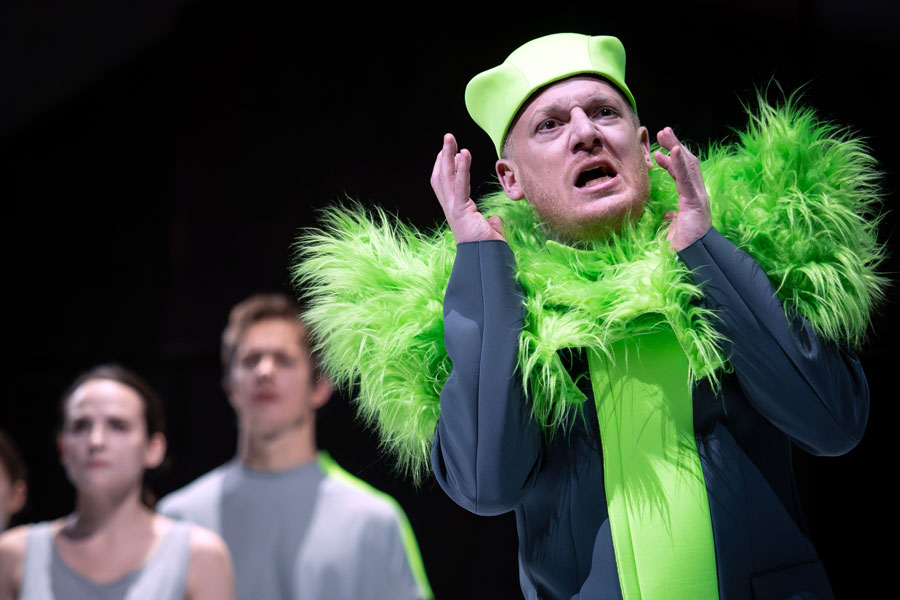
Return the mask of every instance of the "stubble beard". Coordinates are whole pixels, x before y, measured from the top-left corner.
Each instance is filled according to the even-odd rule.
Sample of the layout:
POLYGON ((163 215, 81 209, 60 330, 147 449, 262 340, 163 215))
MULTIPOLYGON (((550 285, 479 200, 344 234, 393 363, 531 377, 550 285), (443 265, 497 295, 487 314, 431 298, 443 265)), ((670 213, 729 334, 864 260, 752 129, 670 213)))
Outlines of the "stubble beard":
MULTIPOLYGON (((592 218, 587 218, 581 221, 564 218, 564 214, 556 216, 563 211, 549 211, 542 214, 536 203, 529 201, 541 220, 541 226, 548 238, 563 244, 572 245, 588 244, 592 241, 599 241, 619 234, 625 225, 638 221, 643 214, 645 206, 650 197, 649 171, 638 165, 633 171, 631 180, 635 182, 627 198, 615 199, 617 206, 592 218)), ((544 206, 559 206, 555 203, 543 202, 544 206)))

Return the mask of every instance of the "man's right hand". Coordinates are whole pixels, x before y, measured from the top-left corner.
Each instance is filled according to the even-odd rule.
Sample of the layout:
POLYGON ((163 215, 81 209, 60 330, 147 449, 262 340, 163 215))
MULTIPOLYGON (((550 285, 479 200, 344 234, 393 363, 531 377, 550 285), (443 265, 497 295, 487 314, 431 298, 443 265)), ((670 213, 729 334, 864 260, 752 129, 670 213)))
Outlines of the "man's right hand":
POLYGON ((437 156, 431 178, 431 185, 441 205, 450 228, 457 243, 488 240, 506 241, 502 234, 502 220, 496 216, 485 219, 470 196, 470 177, 471 153, 466 149, 457 152, 457 144, 453 135, 448 133, 444 137, 442 150, 437 156))

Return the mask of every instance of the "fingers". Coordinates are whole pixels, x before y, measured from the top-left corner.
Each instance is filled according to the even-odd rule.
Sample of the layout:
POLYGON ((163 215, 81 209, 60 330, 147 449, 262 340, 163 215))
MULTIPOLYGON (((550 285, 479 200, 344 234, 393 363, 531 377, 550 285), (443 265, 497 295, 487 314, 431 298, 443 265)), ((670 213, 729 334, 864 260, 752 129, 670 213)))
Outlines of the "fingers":
POLYGON ((680 173, 684 174, 687 169, 687 163, 692 160, 696 162, 696 157, 688 151, 686 147, 681 144, 671 127, 667 127, 657 133, 657 140, 662 147, 669 151, 668 156, 658 151, 653 155, 656 158, 662 157, 662 161, 657 160, 658 164, 663 167, 675 177, 670 167, 674 167, 680 173))
POLYGON ((441 166, 442 156, 443 152, 442 151, 437 154, 430 180, 431 185, 436 194, 438 193, 439 179, 441 170, 441 166))
POLYGON ((654 158, 657 164, 672 174, 671 169, 672 164, 669 156, 659 151, 654 151, 654 158))
POLYGON ((692 196, 705 192, 698 159, 680 142, 671 127, 667 127, 657 133, 657 140, 663 148, 669 150, 668 156, 659 151, 654 153, 654 158, 659 166, 663 167, 674 179, 680 195, 688 194, 692 196))
POLYGON ((666 127, 657 133, 657 140, 662 147, 670 151, 674 148, 673 147, 680 144, 671 127, 666 127))
POLYGON ((454 135, 447 133, 443 139, 443 147, 441 152, 442 174, 445 177, 452 177, 455 173, 455 166, 457 149, 457 145, 454 135))
POLYGON ((457 143, 454 136, 448 133, 444 136, 442 149, 437 155, 430 180, 432 188, 446 214, 451 213, 460 197, 459 193, 464 191, 463 201, 468 198, 469 190, 469 166, 471 162, 471 155, 466 149, 457 154, 457 143), (457 178, 458 173, 463 176, 457 178))
POLYGON ((431 185, 441 205, 453 236, 457 243, 486 240, 504 240, 502 233, 502 221, 495 217, 487 221, 470 197, 471 190, 470 181, 471 153, 466 149, 459 150, 454 135, 447 133, 443 139, 443 146, 436 158, 431 177, 431 185))
POLYGON ((455 201, 467 201, 470 195, 470 168, 472 159, 470 153, 467 149, 463 149, 455 158, 455 176, 453 182, 453 196, 455 201))
POLYGON ((658 165, 664 168, 674 180, 678 196, 678 211, 671 211, 664 217, 670 226, 666 236, 676 251, 682 250, 704 234, 711 225, 711 216, 708 199, 698 159, 680 142, 669 126, 657 133, 657 139, 661 147, 669 151, 668 155, 658 151, 653 154, 658 165))
POLYGON ((676 183, 689 184, 691 175, 688 163, 689 157, 694 158, 679 144, 675 144, 670 151, 669 157, 671 160, 671 167, 670 172, 675 179, 676 183))
POLYGON ((456 142, 454 136, 448 133, 444 135, 442 149, 437 155, 431 177, 431 185, 438 197, 441 198, 441 178, 449 173, 453 173, 454 156, 456 152, 456 142))
POLYGON ((442 149, 437 155, 433 170, 431 180, 433 188, 437 182, 438 177, 442 175, 451 174, 454 172, 454 159, 456 152, 456 141, 454 136, 448 133, 444 135, 442 149))
POLYGON ((675 165, 675 159, 681 159, 680 145, 678 140, 673 131, 670 127, 667 127, 657 133, 657 140, 661 147, 669 151, 671 155, 667 155, 660 151, 654 152, 654 158, 657 164, 666 170, 674 179, 678 180, 678 172, 675 165))

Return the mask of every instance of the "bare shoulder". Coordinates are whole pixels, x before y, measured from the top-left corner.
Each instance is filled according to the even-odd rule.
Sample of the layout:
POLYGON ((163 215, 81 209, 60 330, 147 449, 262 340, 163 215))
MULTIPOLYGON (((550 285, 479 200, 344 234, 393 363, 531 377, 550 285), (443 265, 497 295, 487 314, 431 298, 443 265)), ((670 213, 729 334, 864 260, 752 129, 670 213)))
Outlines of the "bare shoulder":
POLYGON ((12 599, 18 597, 18 590, 21 580, 28 533, 28 526, 21 526, 12 529, 0 535, 0 600, 12 599))
POLYGON ((192 557, 196 554, 204 554, 210 556, 221 556, 230 560, 230 555, 226 545, 222 538, 214 532, 202 527, 195 525, 191 525, 190 541, 191 553, 192 557))
POLYGON ((4 557, 13 556, 11 553, 20 553, 23 557, 25 549, 29 528, 26 524, 9 530, 0 535, 0 552, 2 552, 4 557))
POLYGON ((230 554, 225 543, 219 535, 202 527, 193 525, 190 534, 190 567, 188 575, 188 600, 220 599, 227 600, 234 598, 234 579, 233 568, 230 554))

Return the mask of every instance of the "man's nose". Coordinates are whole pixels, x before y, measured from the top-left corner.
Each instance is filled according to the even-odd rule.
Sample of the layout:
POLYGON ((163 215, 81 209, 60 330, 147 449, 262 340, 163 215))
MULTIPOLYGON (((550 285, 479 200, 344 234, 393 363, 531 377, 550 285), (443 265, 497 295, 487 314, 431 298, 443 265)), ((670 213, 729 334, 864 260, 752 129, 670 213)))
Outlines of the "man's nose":
POLYGON ((102 447, 105 442, 106 433, 104 425, 101 423, 94 423, 91 428, 89 441, 91 447, 102 447))
POLYGON ((585 150, 589 151, 595 147, 602 145, 603 141, 600 130, 591 118, 585 113, 583 109, 576 107, 571 111, 569 124, 570 132, 570 149, 574 152, 585 150))
POLYGON ((257 364, 257 370, 256 368, 257 375, 262 376, 266 376, 271 375, 275 368, 274 357, 269 355, 263 355, 257 364))

